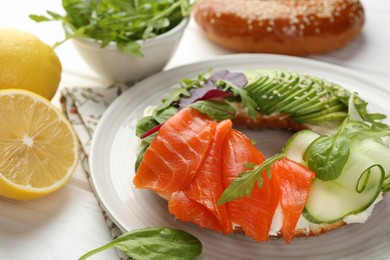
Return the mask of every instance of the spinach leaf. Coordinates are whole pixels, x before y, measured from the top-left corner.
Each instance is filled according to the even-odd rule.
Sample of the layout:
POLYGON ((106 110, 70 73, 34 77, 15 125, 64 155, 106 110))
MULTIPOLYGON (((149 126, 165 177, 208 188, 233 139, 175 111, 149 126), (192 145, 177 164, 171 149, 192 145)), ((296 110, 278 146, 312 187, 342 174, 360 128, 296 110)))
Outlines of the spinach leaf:
POLYGON ((350 150, 351 140, 348 131, 345 131, 345 127, 350 118, 346 118, 343 123, 338 129, 336 133, 330 136, 322 136, 318 138, 312 143, 310 145, 306 151, 304 157, 308 164, 309 169, 310 169, 316 173, 316 177, 323 181, 327 181, 334 180, 338 178, 342 172, 343 168, 347 161, 349 156, 350 150))
POLYGON ((221 121, 227 119, 234 119, 236 112, 235 108, 229 104, 223 101, 211 100, 202 100, 194 103, 190 105, 189 106, 196 109, 202 113, 207 115, 211 118, 216 119, 214 120, 221 121))
POLYGON ((145 116, 138 121, 136 127, 136 136, 140 137, 140 136, 146 132, 159 124, 152 116, 145 116))
POLYGON ((156 108, 158 109, 154 110, 152 115, 155 120, 161 124, 178 112, 178 108, 177 108, 173 106, 170 106, 164 109, 162 109, 156 108))
POLYGON ((202 244, 197 238, 186 232, 180 230, 162 227, 150 227, 152 228, 147 228, 130 231, 122 235, 105 245, 89 252, 80 257, 79 260, 83 260, 97 253, 112 247, 116 247, 122 251, 128 256, 134 259, 192 259, 201 254, 202 250, 202 244))
POLYGON ((147 148, 150 146, 148 145, 146 145, 142 147, 139 152, 137 156, 134 168, 135 172, 137 173, 139 167, 142 161, 142 160, 147 148))

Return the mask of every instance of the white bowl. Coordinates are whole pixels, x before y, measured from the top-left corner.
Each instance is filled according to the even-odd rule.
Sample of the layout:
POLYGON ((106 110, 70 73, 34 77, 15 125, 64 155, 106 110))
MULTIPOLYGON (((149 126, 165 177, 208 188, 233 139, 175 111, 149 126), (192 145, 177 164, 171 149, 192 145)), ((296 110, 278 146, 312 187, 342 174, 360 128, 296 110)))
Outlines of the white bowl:
POLYGON ((137 81, 162 70, 171 58, 175 51, 180 41, 184 31, 189 21, 189 18, 184 18, 177 26, 165 33, 149 39, 137 41, 141 46, 141 50, 145 57, 136 57, 132 55, 121 53, 117 48, 116 43, 112 42, 104 48, 100 48, 100 42, 89 38, 79 37, 72 38, 73 43, 81 56, 92 69, 100 75, 109 80, 122 83, 129 83, 137 81))

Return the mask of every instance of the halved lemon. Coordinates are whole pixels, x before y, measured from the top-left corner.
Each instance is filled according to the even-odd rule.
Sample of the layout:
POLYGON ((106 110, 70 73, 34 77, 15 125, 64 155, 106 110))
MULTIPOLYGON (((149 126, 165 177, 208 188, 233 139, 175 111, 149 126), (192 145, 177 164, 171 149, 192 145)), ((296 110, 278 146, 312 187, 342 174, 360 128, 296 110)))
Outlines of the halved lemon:
POLYGON ((0 195, 11 199, 31 199, 40 197, 51 193, 65 185, 71 177, 77 165, 79 156, 79 142, 73 127, 62 112, 46 99, 29 91, 10 89, 0 91, 0 195))

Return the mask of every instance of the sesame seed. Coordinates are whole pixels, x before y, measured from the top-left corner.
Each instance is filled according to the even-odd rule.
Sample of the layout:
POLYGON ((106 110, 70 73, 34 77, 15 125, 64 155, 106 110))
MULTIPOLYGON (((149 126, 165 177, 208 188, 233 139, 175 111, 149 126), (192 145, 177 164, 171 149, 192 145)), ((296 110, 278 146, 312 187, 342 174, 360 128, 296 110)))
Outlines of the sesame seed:
MULTIPOLYGON (((219 17, 225 13, 231 13, 239 17, 244 20, 248 20, 248 30, 254 30, 252 22, 260 27, 266 26, 265 30, 269 32, 275 31, 276 21, 280 19, 286 20, 290 26, 290 33, 299 30, 305 30, 308 26, 312 27, 312 31, 316 33, 320 33, 319 27, 321 22, 335 23, 345 9, 349 10, 348 16, 353 17, 360 9, 360 4, 359 0, 329 0, 323 1, 307 0, 273 1, 259 0, 255 1, 243 0, 214 0, 223 7, 223 11, 219 11, 215 13, 215 19, 210 19, 210 23, 214 24, 219 17)), ((204 1, 205 4, 198 4, 206 11, 208 7, 207 1, 204 1)), ((204 11, 205 16, 210 17, 208 13, 204 11)))

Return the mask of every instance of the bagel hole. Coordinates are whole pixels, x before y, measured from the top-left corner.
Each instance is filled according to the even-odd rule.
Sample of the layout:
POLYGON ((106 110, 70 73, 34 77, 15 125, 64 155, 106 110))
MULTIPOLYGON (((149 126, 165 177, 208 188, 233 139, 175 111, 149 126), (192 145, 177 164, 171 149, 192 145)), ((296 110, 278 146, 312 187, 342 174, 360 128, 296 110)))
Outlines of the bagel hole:
POLYGON ((237 130, 241 131, 253 141, 255 142, 255 146, 268 158, 276 154, 281 153, 283 148, 287 142, 294 133, 290 131, 282 129, 255 129, 241 128, 237 128, 237 130))

